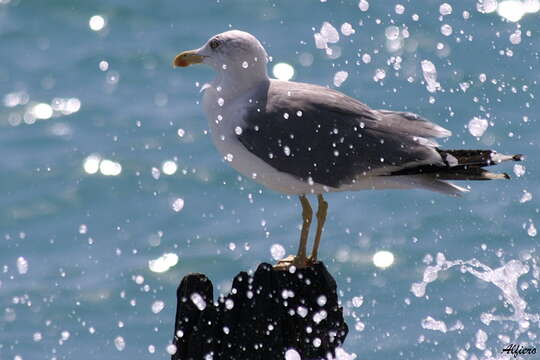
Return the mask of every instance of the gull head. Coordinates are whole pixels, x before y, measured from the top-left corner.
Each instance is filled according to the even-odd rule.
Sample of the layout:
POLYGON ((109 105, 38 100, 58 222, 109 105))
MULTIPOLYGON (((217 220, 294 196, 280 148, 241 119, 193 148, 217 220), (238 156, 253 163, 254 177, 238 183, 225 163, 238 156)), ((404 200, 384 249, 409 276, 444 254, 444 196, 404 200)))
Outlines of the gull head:
POLYGON ((267 78, 266 65, 268 61, 268 56, 264 48, 258 40, 252 35, 246 32, 238 30, 232 30, 212 36, 201 48, 179 53, 173 60, 173 66, 178 67, 185 67, 193 64, 197 64, 201 63, 209 65, 222 75, 240 79, 248 77, 254 78, 261 77, 267 78))

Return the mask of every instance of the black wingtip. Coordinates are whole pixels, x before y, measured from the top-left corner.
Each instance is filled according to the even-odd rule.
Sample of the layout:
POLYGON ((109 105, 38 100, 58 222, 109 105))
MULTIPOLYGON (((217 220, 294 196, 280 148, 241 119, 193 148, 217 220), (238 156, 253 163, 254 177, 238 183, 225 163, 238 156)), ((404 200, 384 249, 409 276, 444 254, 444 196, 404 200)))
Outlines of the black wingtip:
POLYGON ((512 158, 513 161, 521 161, 525 159, 525 156, 522 154, 515 154, 517 155, 513 155, 512 158))
POLYGON ((511 179, 510 175, 506 173, 501 174, 505 177, 504 178, 508 180, 511 179))

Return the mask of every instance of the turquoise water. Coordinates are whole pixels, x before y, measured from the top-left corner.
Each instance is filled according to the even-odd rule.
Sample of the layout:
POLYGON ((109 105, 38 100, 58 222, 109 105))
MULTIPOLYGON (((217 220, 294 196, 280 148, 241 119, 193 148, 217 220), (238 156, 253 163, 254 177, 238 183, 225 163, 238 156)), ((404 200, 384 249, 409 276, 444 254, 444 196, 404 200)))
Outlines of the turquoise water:
MULTIPOLYGON (((295 69, 294 80, 333 86, 334 73, 347 70, 349 76, 339 89, 377 108, 409 109, 435 121, 455 133, 443 146, 450 148, 489 148, 528 155, 521 169, 507 163, 498 167, 514 175, 511 181, 470 182, 471 192, 459 200, 423 191, 388 191, 329 194, 330 211, 321 248, 321 257, 337 280, 350 331, 344 350, 360 359, 437 359, 499 356, 507 341, 538 347, 540 300, 536 227, 540 226, 538 198, 540 194, 538 102, 540 13, 525 14, 517 24, 503 19, 497 12, 479 13, 476 3, 451 1, 453 12, 441 18, 438 1, 370 2, 366 12, 354 1, 196 1, 124 1, 0 0, 0 355, 0 359, 164 359, 172 336, 177 283, 188 272, 203 272, 213 280, 218 292, 227 292, 234 274, 272 260, 271 247, 278 243, 289 253, 296 252, 300 211, 297 199, 277 194, 239 176, 223 162, 211 142, 200 103, 200 87, 214 76, 209 68, 172 69, 171 60, 178 51, 199 47, 212 35, 234 27, 251 32, 262 41, 275 63, 286 62, 295 69), (482 278, 467 264, 440 271, 423 296, 413 284, 420 282, 429 263, 439 252, 451 261, 476 259, 503 275, 482 278), (356 31, 333 45, 333 59, 315 46, 314 35, 326 20, 338 29, 347 21, 356 31), (421 60, 430 60, 436 67, 441 90, 429 93, 422 78, 421 60), (162 274, 151 270, 148 262, 168 253, 177 254, 178 263, 162 274), (394 254, 394 263, 384 270, 373 265, 372 256, 383 249, 394 254), (478 138, 471 135, 466 125, 475 117, 489 120, 489 128, 478 138), (388 49, 395 28, 401 29, 392 49, 388 49), (441 34, 443 23, 452 26, 452 35, 441 34), (385 70, 385 78, 375 81, 376 69, 385 70), (497 319, 487 322, 485 313, 492 313, 497 319), (520 300, 527 304, 516 312, 520 300)), ((439 265, 450 266, 439 256, 439 265)), ((427 268, 429 276, 439 268, 427 268)))

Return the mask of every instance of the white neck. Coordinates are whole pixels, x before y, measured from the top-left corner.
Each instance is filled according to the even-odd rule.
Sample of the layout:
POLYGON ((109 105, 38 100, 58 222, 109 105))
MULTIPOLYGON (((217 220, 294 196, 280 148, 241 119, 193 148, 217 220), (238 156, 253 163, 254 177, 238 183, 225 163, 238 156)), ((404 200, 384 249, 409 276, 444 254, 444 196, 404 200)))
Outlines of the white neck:
POLYGON ((216 78, 212 84, 217 88, 221 88, 228 98, 230 98, 243 93, 264 81, 268 81, 268 78, 265 61, 250 62, 245 69, 241 64, 228 65, 226 69, 220 69, 216 78))

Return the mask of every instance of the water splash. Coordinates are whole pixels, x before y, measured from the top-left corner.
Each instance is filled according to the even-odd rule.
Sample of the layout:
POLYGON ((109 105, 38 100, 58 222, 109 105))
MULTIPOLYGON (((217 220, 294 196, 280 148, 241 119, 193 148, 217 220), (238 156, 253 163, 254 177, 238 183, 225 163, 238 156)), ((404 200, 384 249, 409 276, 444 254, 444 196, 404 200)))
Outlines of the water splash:
POLYGON ((437 71, 435 65, 431 61, 427 60, 421 60, 421 66, 427 90, 432 93, 434 93, 442 88, 439 82, 437 82, 437 71))
POLYGON ((340 38, 339 33, 335 27, 328 22, 324 22, 321 27, 320 32, 314 34, 314 38, 316 47, 320 49, 326 50, 327 55, 332 55, 332 49, 330 49, 328 45, 329 43, 333 44, 338 42, 340 38))
POLYGON ((520 297, 518 289, 518 278, 530 272, 530 266, 518 260, 513 259, 504 264, 500 267, 494 269, 482 263, 476 259, 464 260, 459 259, 454 261, 446 260, 444 254, 438 253, 436 257, 436 264, 428 266, 424 271, 423 280, 418 283, 414 283, 411 287, 411 291, 418 297, 424 297, 427 285, 433 281, 437 280, 439 272, 448 270, 453 267, 460 266, 461 271, 472 274, 479 279, 497 286, 501 291, 505 301, 514 309, 514 314, 510 316, 503 316, 491 315, 491 320, 506 321, 506 320, 519 322, 525 320, 527 321, 540 322, 540 314, 530 314, 526 312, 527 303, 524 299, 520 297))
MULTIPOLYGON (((496 338, 503 344, 514 343, 525 344, 531 340, 531 323, 535 323, 540 327, 540 314, 527 312, 528 303, 520 296, 518 283, 523 284, 522 276, 530 273, 533 277, 532 284, 537 284, 540 277, 540 268, 537 263, 537 259, 529 254, 523 256, 521 260, 513 259, 496 268, 492 268, 476 259, 466 260, 446 260, 444 253, 438 253, 435 260, 435 264, 427 266, 424 270, 422 281, 413 283, 410 290, 417 298, 426 296, 427 285, 437 280, 440 272, 447 271, 454 267, 459 266, 461 272, 470 274, 478 279, 496 286, 500 290, 505 307, 510 307, 512 314, 507 316, 495 314, 495 308, 480 315, 480 320, 485 326, 489 326, 493 321, 500 322, 512 322, 517 325, 510 336, 499 334, 496 338)), ((488 352, 486 344, 490 336, 483 330, 479 328, 475 335, 475 344, 477 349, 488 352)), ((422 321, 422 326, 427 329, 444 331, 443 323, 437 321, 430 316, 422 321)), ((493 359, 489 357, 480 357, 480 359, 493 359)), ((508 326, 504 327, 509 330, 508 326)))

